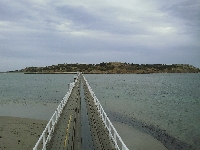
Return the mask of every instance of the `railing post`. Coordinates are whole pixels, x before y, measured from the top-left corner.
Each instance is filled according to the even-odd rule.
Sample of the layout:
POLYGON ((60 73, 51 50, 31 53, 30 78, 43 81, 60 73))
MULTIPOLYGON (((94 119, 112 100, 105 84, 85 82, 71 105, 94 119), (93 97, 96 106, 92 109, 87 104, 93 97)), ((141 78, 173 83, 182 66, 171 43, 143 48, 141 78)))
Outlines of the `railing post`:
POLYGON ((54 133, 54 124, 55 126, 54 118, 52 118, 52 129, 54 133))
POLYGON ((33 150, 37 150, 37 147, 34 147, 33 150))
POLYGON ((117 138, 118 138, 122 146, 122 150, 128 150, 128 149, 124 143, 121 139, 121 138, 118 134, 116 130, 110 121, 103 109, 103 108, 100 103, 96 97, 89 84, 85 78, 86 77, 83 77, 88 89, 90 93, 93 98, 94 102, 96 105, 97 109, 99 113, 99 118, 100 116, 102 120, 105 124, 105 126, 109 131, 109 136, 114 140, 115 146, 116 149, 120 150, 119 146, 118 145, 116 137, 117 138), (108 124, 107 126, 106 121, 107 119, 108 124), (113 130, 113 135, 112 133, 113 130))
POLYGON ((43 132, 43 149, 45 146, 45 132, 43 132))
POLYGON ((105 124, 106 127, 106 117, 107 117, 105 113, 103 113, 104 115, 104 120, 103 120, 105 124))
POLYGON ((122 144, 122 150, 127 150, 124 144, 122 144))
POLYGON ((50 123, 48 123, 48 133, 50 133, 50 123))
POLYGON ((116 142, 116 132, 114 130, 114 138, 116 142))
POLYGON ((56 121, 57 123, 58 116, 58 112, 56 110, 56 121))
POLYGON ((111 126, 109 121, 108 120, 109 126, 108 125, 109 134, 110 138, 112 134, 111 130, 111 126))
MULTIPOLYGON (((58 121, 59 118, 66 103, 70 96, 72 91, 75 86, 75 84, 78 80, 77 79, 72 83, 68 84, 69 88, 69 90, 63 99, 58 106, 57 109, 51 118, 48 124, 40 137, 38 141, 33 149, 33 150, 37 150, 38 144, 43 141, 43 150, 46 150, 46 145, 50 139, 51 137, 51 135, 50 134, 54 132, 55 125, 58 121), (48 131, 48 135, 49 136, 45 137, 47 131, 48 131)), ((102 106, 101 105, 99 101, 95 95, 95 94, 87 81, 84 76, 84 78, 85 82, 91 95, 93 98, 95 104, 98 110, 100 116, 102 120, 105 124, 105 126, 108 130, 109 132, 109 136, 113 139, 115 144, 115 148, 119 150, 120 149, 118 145, 116 137, 117 138, 118 138, 121 143, 122 147, 122 150, 128 150, 128 149, 121 139, 121 138, 118 134, 116 130, 112 124, 104 111, 102 106), (113 130, 113 135, 112 133, 113 130)))
POLYGON ((63 99, 58 106, 56 110, 49 121, 47 125, 42 134, 38 140, 34 148, 33 149, 33 150, 37 150, 38 149, 38 145, 41 143, 43 147, 43 148, 41 149, 46 150, 46 146, 47 142, 51 139, 51 133, 55 132, 54 131, 55 126, 58 121, 59 118, 66 103, 70 96, 75 85, 75 84, 78 80, 76 78, 75 82, 68 84, 69 90, 66 95, 65 95, 63 99), (46 138, 45 136, 48 132, 48 136, 46 138))

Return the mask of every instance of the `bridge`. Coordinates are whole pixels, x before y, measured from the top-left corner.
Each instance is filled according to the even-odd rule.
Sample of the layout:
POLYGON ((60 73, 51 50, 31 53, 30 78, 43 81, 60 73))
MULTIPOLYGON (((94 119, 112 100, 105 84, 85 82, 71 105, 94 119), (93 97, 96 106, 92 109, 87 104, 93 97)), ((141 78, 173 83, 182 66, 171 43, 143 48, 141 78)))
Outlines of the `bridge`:
POLYGON ((46 126, 46 127, 32 150, 129 150, 126 146, 116 130, 107 116, 104 110, 85 77, 81 73, 77 73, 77 76, 74 77, 74 82, 69 84, 69 90, 60 103, 52 116, 46 126))

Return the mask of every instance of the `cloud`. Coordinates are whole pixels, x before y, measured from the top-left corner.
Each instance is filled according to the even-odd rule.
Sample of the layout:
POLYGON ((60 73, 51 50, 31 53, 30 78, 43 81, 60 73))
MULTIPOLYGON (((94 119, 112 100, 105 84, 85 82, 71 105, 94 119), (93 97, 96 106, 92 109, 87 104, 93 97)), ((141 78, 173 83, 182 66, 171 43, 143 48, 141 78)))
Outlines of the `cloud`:
POLYGON ((200 33, 200 28, 199 30, 200 22, 200 2, 197 0, 185 0, 183 1, 179 1, 170 5, 169 5, 166 7, 162 7, 161 9, 165 11, 171 16, 177 19, 178 19, 182 20, 182 24, 179 25, 183 26, 185 33, 189 34, 198 35, 199 37, 200 33))
POLYGON ((58 7, 57 6, 56 11, 60 13, 60 15, 64 18, 66 18, 72 21, 77 24, 81 24, 85 25, 90 24, 97 21, 98 19, 89 12, 82 6, 75 6, 66 5, 62 6, 58 7))
POLYGON ((184 0, 170 1, 159 0, 145 1, 141 0, 129 1, 106 1, 102 0, 94 1, 90 0, 82 1, 79 0, 69 1, 60 0, 56 1, 51 0, 21 1, 8 0, 6 1, 0 1, 0 52, 1 56, 0 63, 0 71, 5 70, 1 64, 11 64, 9 70, 13 70, 16 68, 23 68, 29 66, 41 66, 62 63, 80 62, 89 63, 98 63, 104 61, 116 61, 140 63, 169 63, 171 62, 176 63, 187 62, 199 67, 200 62, 197 58, 199 56, 199 50, 200 46, 199 41, 200 11, 198 0, 184 0), (174 56, 173 53, 179 55, 174 56))

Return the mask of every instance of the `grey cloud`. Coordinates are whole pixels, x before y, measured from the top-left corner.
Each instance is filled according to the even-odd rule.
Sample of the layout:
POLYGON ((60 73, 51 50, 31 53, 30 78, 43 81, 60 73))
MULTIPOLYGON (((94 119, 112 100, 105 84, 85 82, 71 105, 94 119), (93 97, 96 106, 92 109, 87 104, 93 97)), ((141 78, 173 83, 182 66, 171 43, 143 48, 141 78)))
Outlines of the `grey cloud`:
POLYGON ((0 1, 0 20, 9 21, 21 21, 22 18, 26 18, 30 17, 27 12, 28 12, 27 10, 27 6, 22 3, 18 2, 9 1, 5 2, 6 1, 0 1))
POLYGON ((143 34, 145 33, 145 29, 140 29, 139 26, 141 27, 138 22, 123 22, 119 20, 118 19, 116 13, 119 13, 117 8, 106 8, 97 10, 87 9, 83 6, 76 6, 64 5, 66 6, 62 6, 55 8, 58 13, 58 15, 62 15, 63 19, 68 19, 73 22, 73 26, 71 28, 77 29, 82 28, 80 29, 85 29, 101 31, 106 32, 113 34, 125 35, 136 34, 143 34))
MULTIPOLYGON (((13 64, 9 70, 13 70, 16 68, 23 68, 27 66, 39 66, 50 65, 60 63, 98 63, 104 61, 118 61, 134 63, 190 63, 196 66, 200 64, 199 59, 200 55, 199 50, 199 37, 192 37, 199 33, 199 2, 194 0, 186 1, 179 0, 175 1, 153 0, 159 10, 155 10, 145 4, 144 8, 133 10, 137 6, 132 6, 133 9, 128 9, 119 5, 102 5, 100 6, 91 4, 80 5, 80 3, 74 2, 73 5, 63 5, 50 2, 42 4, 24 0, 19 1, 9 0, 0 1, 0 64, 13 64), (144 14, 142 10, 147 7, 149 11, 144 14), (161 31, 166 29, 166 32, 161 31)), ((0 67, 0 71, 5 71, 5 68, 0 67)), ((141 2, 139 7, 144 7, 141 2)))
POLYGON ((200 1, 196 0, 186 0, 182 1, 176 1, 172 4, 167 6, 164 6, 160 9, 166 11, 170 15, 175 18, 183 20, 183 24, 180 24, 180 26, 183 26, 187 34, 191 34, 190 33, 195 35, 200 36, 200 1))
POLYGON ((65 20, 66 18, 71 20, 76 23, 87 24, 88 24, 98 21, 98 18, 97 18, 91 14, 87 9, 82 6, 77 6, 63 5, 65 6, 61 6, 56 8, 57 12, 59 12, 64 18, 65 20))
POLYGON ((171 14, 183 19, 194 21, 199 21, 200 19, 200 2, 196 0, 188 0, 190 1, 186 0, 188 1, 184 1, 173 4, 165 9, 172 12, 170 12, 171 14))

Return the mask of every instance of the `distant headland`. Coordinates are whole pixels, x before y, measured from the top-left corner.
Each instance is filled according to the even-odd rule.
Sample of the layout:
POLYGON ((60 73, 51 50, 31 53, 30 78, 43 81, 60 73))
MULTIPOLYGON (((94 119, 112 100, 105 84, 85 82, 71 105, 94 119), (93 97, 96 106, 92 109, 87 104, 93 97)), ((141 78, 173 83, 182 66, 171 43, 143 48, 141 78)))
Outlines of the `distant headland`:
POLYGON ((99 64, 77 64, 79 63, 73 64, 67 64, 67 63, 49 66, 41 67, 27 67, 21 70, 9 71, 8 72, 12 73, 16 73, 35 74, 63 74, 74 73, 78 71, 87 74, 141 74, 162 73, 199 73, 200 69, 188 64, 139 64, 115 62, 103 62, 99 64))

